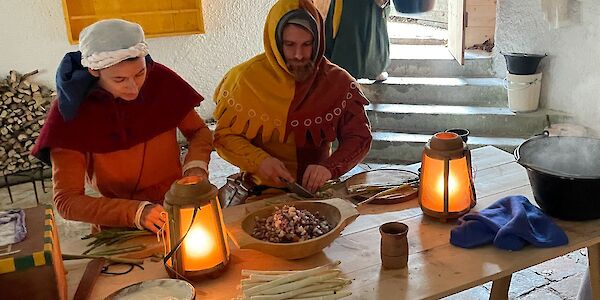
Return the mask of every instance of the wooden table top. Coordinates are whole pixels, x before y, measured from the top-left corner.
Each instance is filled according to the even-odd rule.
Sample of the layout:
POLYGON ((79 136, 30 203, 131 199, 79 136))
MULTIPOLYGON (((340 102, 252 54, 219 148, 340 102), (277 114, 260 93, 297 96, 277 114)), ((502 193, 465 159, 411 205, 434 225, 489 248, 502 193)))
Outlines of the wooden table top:
MULTIPOLYGON (((252 250, 239 250, 232 246, 230 263, 226 272, 219 278, 195 283, 198 299, 230 299, 238 295, 237 287, 241 279, 240 270, 245 269, 272 270, 305 269, 340 260, 343 275, 353 281, 348 288, 354 294, 346 299, 437 299, 511 274, 515 272, 584 247, 600 243, 600 220, 583 222, 556 221, 569 236, 569 244, 561 247, 549 248, 536 248, 529 246, 522 250, 511 252, 488 246, 468 250, 452 246, 449 242, 450 229, 456 224, 439 222, 423 215, 416 199, 404 203, 389 205, 364 205, 359 208, 361 215, 342 232, 341 236, 320 253, 304 259, 290 261, 281 259, 252 250), (408 225, 409 257, 408 268, 400 270, 386 270, 381 268, 379 249, 380 237, 378 226, 389 221, 401 221, 408 225)), ((535 203, 525 169, 516 163, 512 155, 489 145, 472 151, 477 202, 475 211, 483 209, 502 197, 520 194, 526 196, 531 202, 535 203)), ((120 288, 144 280, 168 277, 161 263, 146 261, 144 265, 146 271, 136 270, 127 275, 115 276, 100 276, 91 299, 101 299, 120 288)), ((226 224, 244 217, 247 210, 253 211, 266 205, 264 200, 256 203, 224 209, 226 224)), ((85 268, 86 261, 73 262, 67 261, 64 266, 69 270, 68 279, 71 298, 85 268)), ((62 242, 63 253, 80 253, 82 248, 81 241, 74 240, 62 242)), ((419 165, 412 165, 408 169, 417 169, 419 165)))

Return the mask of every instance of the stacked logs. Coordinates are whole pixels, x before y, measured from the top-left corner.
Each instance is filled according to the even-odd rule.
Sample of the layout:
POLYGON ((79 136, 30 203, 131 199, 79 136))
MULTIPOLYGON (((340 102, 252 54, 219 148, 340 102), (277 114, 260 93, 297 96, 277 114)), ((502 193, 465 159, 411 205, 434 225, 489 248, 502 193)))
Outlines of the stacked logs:
POLYGON ((5 79, 0 79, 0 169, 4 175, 14 174, 20 171, 26 171, 40 166, 38 160, 29 155, 34 143, 45 120, 46 112, 49 108, 51 100, 56 96, 55 92, 48 88, 28 81, 28 77, 37 73, 37 70, 22 75, 13 70, 5 79))

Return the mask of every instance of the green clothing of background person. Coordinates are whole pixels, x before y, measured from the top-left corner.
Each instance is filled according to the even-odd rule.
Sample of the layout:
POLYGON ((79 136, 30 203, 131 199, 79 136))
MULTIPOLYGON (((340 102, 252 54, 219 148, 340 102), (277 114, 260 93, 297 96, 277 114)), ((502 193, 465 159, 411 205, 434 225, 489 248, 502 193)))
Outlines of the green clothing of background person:
POLYGON ((378 80, 388 79, 386 69, 389 64, 389 40, 387 28, 387 18, 390 12, 389 1, 385 0, 332 0, 329 9, 326 21, 326 50, 325 55, 329 60, 348 71, 355 78, 366 78, 378 80))

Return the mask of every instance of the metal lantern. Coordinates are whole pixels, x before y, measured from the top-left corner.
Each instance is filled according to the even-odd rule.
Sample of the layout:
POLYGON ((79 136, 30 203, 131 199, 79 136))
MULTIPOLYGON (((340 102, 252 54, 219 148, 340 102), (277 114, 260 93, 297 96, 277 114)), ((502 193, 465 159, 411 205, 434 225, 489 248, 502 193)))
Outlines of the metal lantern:
POLYGON ((456 133, 444 132, 435 134, 426 145, 423 152, 420 177, 419 202, 421 208, 425 214, 445 222, 448 219, 458 218, 469 211, 476 203, 476 199, 472 175, 470 151, 466 145, 456 133))
POLYGON ((218 189, 208 181, 196 176, 189 176, 174 182, 165 196, 164 206, 168 216, 165 245, 167 254, 165 258, 165 266, 169 274, 173 278, 185 277, 190 278, 213 274, 225 268, 229 260, 230 251, 229 247, 221 209, 217 197, 218 189))

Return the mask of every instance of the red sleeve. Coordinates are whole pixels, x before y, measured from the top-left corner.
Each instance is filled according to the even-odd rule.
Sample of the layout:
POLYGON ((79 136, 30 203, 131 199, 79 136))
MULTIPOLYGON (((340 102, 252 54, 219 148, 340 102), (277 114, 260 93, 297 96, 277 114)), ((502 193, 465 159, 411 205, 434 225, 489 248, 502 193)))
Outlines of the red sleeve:
MULTIPOLYGON (((362 103, 358 101, 352 101, 348 103, 348 107, 345 114, 340 122, 337 132, 338 148, 330 157, 321 164, 330 170, 333 178, 337 178, 346 173, 362 161, 367 154, 370 148, 372 139, 370 124, 362 103)), ((368 103, 365 98, 364 102, 368 103)))

